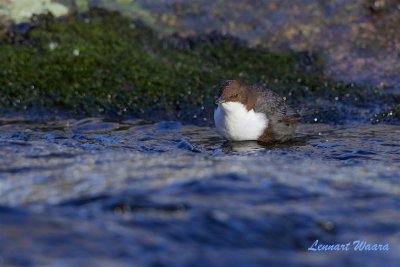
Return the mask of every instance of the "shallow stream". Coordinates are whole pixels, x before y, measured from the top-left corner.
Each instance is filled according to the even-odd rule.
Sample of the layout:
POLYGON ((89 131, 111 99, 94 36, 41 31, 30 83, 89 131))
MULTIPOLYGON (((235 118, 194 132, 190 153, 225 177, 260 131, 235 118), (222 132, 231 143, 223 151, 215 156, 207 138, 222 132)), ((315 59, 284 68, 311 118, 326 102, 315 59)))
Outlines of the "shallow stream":
POLYGON ((0 266, 18 265, 23 266, 169 266, 382 266, 396 266, 400 261, 400 126, 357 124, 342 126, 315 124, 301 125, 294 142, 266 147, 253 142, 227 142, 218 136, 213 128, 184 125, 177 122, 152 123, 140 120, 115 122, 92 118, 78 120, 39 121, 14 118, 0 120, 0 266), (351 251, 329 252, 312 252, 307 250, 317 240, 324 244, 343 244, 359 240, 374 244, 389 244, 390 251, 351 251))

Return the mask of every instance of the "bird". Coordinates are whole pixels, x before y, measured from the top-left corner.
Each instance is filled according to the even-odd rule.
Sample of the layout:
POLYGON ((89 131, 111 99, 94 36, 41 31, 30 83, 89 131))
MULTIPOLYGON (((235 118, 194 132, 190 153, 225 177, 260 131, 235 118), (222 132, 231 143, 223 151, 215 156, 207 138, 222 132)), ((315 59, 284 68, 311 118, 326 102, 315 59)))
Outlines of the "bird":
POLYGON ((301 118, 299 114, 294 108, 290 107, 282 97, 273 91, 258 85, 251 85, 245 84, 236 80, 226 80, 220 84, 219 89, 218 97, 215 103, 218 105, 214 112, 214 120, 217 132, 225 138, 232 141, 257 141, 263 143, 282 143, 290 140, 293 138, 301 118))

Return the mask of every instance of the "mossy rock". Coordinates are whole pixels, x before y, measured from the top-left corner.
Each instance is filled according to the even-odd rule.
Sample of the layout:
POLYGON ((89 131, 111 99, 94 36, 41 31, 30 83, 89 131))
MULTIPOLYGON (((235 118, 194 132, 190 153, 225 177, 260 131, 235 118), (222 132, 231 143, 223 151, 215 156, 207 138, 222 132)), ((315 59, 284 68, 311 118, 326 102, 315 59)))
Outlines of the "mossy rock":
MULTIPOLYGON (((308 107, 320 111, 322 121, 339 122, 347 113, 328 115, 331 106, 317 104, 323 100, 335 104, 335 97, 345 100, 347 95, 351 106, 368 103, 364 88, 334 82, 324 77, 321 57, 307 53, 275 53, 262 48, 251 48, 236 39, 215 34, 188 39, 184 39, 174 36, 162 39, 146 25, 137 21, 132 21, 116 13, 100 10, 92 10, 83 14, 75 14, 58 20, 49 15, 34 17, 29 31, 21 33, 17 31, 11 32, 0 42, 0 63, 0 105, 3 112, 15 112, 64 113, 75 116, 105 116, 120 117, 135 116, 155 120, 170 119, 199 124, 209 124, 212 118, 213 104, 216 93, 216 85, 227 79, 236 79, 246 82, 266 85, 297 105, 305 101, 313 103, 308 107)), ((315 114, 311 113, 310 122, 315 114)))

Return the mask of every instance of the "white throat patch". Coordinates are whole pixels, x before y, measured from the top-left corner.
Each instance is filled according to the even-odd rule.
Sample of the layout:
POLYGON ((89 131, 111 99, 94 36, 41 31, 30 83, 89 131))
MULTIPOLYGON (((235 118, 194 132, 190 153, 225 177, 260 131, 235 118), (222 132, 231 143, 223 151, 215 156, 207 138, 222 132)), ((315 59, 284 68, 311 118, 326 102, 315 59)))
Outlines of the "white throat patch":
POLYGON ((219 105, 218 106, 214 113, 214 119, 217 130, 219 134, 220 134, 229 140, 243 141, 246 140, 257 140, 261 136, 268 125, 268 120, 265 114, 261 113, 257 113, 253 110, 247 111, 246 107, 242 103, 236 102, 226 102, 219 105))

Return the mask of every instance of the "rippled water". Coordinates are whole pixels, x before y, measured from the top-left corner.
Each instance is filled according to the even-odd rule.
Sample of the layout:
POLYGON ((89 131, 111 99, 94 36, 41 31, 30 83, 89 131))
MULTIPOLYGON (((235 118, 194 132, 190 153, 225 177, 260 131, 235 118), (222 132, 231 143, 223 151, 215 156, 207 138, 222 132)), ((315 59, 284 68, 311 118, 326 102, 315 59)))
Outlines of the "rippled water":
POLYGON ((0 120, 0 265, 39 266, 252 266, 397 266, 400 261, 400 127, 385 125, 362 125, 332 126, 320 124, 302 125, 294 142, 266 147, 253 142, 226 142, 218 136, 213 128, 182 125, 176 122, 151 123, 140 120, 112 122, 90 118, 82 120, 36 121, 17 119, 0 120), (390 251, 373 251, 311 252, 306 250, 316 239, 325 244, 347 243, 356 240, 390 245, 390 251))

